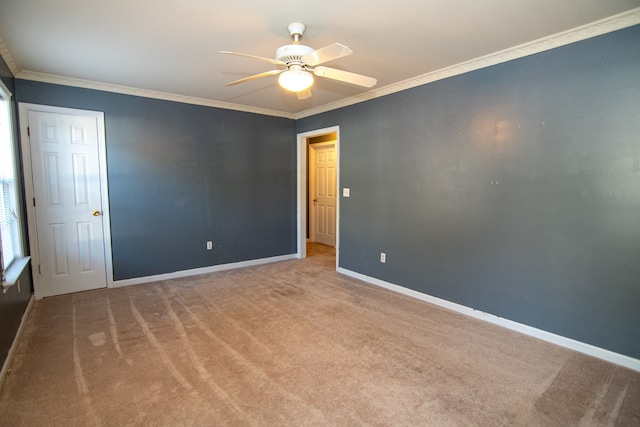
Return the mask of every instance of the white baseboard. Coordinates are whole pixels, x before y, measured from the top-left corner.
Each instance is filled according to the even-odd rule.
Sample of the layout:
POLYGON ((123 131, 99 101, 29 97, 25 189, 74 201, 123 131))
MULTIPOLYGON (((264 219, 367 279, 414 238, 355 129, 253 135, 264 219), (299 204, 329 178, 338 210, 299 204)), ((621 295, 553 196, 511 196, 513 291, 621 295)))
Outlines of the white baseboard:
POLYGON ((120 287, 153 282, 157 281, 181 278, 210 273, 240 268, 255 266, 270 263, 285 261, 297 258, 297 254, 289 254, 278 256, 224 264, 213 266, 180 271, 169 273, 122 280, 114 281, 111 287, 120 287))
POLYGON ((4 362, 0 371, 0 390, 2 389, 3 385, 9 371, 10 366, 14 356, 20 339, 27 322, 30 313, 35 300, 34 294, 31 297, 23 315, 19 326, 17 330, 11 346, 9 350, 6 358, 4 362))
POLYGON ((340 267, 338 267, 336 272, 361 280, 370 284, 382 287, 429 303, 478 319, 530 336, 604 360, 640 372, 640 360, 572 339, 552 333, 468 307, 410 289, 340 267))

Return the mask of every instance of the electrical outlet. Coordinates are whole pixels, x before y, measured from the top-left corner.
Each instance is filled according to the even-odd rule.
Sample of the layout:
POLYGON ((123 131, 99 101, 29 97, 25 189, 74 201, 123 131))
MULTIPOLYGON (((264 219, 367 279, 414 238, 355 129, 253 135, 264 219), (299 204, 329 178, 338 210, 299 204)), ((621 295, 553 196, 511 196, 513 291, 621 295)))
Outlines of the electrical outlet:
POLYGON ((386 263, 386 253, 382 252, 380 254, 380 262, 382 263, 386 263))
POLYGON ((212 250, 213 246, 213 242, 212 241, 208 241, 207 240, 206 245, 207 250, 212 250))

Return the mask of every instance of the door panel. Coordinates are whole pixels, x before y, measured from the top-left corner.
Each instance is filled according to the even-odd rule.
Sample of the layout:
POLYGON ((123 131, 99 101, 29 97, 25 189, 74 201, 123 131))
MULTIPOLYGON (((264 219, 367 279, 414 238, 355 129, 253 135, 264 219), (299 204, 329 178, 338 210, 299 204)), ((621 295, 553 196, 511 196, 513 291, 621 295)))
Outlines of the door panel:
POLYGON ((102 203, 98 138, 98 127, 96 118, 34 111, 28 113, 38 249, 41 297, 105 287, 107 282, 104 246, 104 233, 101 215, 103 210, 102 203))
POLYGON ((335 246, 336 231, 336 157, 335 144, 313 147, 312 148, 315 152, 315 164, 313 165, 315 174, 315 191, 313 204, 313 208, 315 212, 315 226, 312 239, 320 243, 335 246))
POLYGON ((81 154, 75 153, 72 155, 73 177, 74 183, 75 207, 86 207, 90 205, 89 190, 89 173, 87 163, 87 158, 86 154, 81 154))

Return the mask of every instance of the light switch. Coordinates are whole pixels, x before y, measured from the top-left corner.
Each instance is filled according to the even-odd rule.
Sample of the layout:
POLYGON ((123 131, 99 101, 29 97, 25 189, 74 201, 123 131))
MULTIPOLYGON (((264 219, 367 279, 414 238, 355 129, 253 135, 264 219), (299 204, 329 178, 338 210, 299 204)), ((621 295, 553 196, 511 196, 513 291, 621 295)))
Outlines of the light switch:
POLYGON ((343 188, 343 197, 350 197, 350 188, 343 188))

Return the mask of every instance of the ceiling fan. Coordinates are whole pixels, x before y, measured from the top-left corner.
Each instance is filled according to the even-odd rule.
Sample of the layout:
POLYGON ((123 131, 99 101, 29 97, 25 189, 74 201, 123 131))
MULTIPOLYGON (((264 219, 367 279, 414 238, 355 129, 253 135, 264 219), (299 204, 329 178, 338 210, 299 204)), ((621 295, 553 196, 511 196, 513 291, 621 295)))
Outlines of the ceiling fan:
POLYGON ((336 80, 368 88, 372 87, 378 82, 375 78, 323 66, 321 64, 352 54, 352 50, 346 46, 339 43, 334 43, 322 48, 315 50, 311 47, 299 44, 306 28, 303 23, 292 23, 287 27, 291 36, 293 43, 279 47, 276 51, 276 60, 264 57, 227 51, 219 51, 219 53, 241 56, 265 61, 282 67, 282 68, 257 74, 228 83, 224 86, 229 86, 268 76, 279 75, 279 84, 285 89, 297 94, 298 99, 305 99, 311 97, 311 92, 310 88, 314 81, 314 75, 320 77, 336 80))

